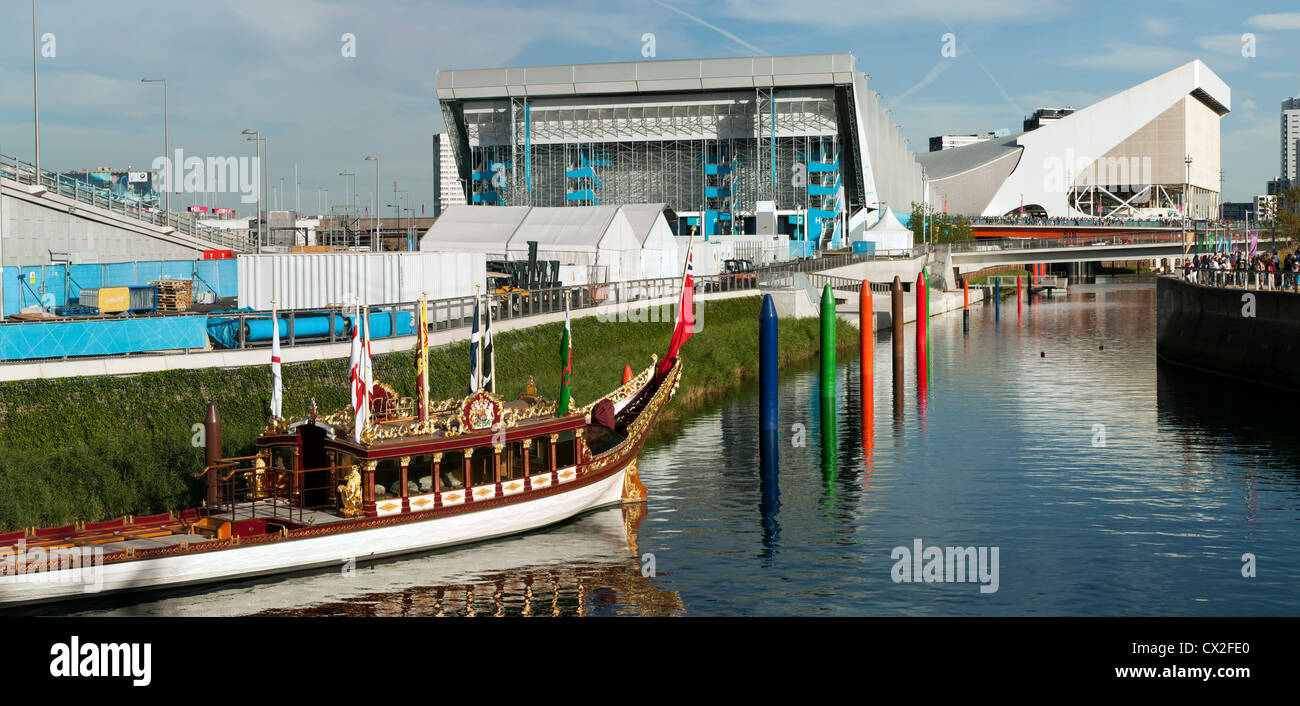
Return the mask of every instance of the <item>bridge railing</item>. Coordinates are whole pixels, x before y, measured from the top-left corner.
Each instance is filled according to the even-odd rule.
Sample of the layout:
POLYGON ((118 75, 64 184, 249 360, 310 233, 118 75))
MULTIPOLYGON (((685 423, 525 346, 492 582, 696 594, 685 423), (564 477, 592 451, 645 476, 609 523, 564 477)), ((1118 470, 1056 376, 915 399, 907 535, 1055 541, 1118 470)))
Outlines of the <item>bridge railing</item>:
MULTIPOLYGON (((151 210, 137 200, 125 199, 109 190, 90 186, 57 173, 42 169, 39 179, 39 185, 56 194, 142 222, 161 227, 172 227, 179 233, 222 247, 246 252, 254 249, 251 238, 201 224, 191 214, 151 210)), ((35 166, 13 157, 0 154, 0 177, 26 185, 38 184, 35 166)))
MULTIPOLYGON (((1135 232, 1133 233, 1098 235, 1083 235, 1060 238, 990 238, 952 243, 952 253, 995 252, 1009 250, 1029 250, 1159 244, 1181 244, 1185 240, 1179 233, 1165 233, 1135 232)), ((1244 242, 1245 238, 1234 236, 1229 242, 1244 242)))

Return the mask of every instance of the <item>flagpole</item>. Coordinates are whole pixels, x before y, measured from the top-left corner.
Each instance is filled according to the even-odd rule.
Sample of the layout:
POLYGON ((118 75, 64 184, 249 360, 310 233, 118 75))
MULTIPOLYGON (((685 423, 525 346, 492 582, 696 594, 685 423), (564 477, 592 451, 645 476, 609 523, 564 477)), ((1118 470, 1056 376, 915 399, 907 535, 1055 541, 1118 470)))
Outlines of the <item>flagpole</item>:
MULTIPOLYGON (((496 367, 495 369, 495 346, 491 339, 491 326, 492 318, 490 301, 486 301, 485 312, 487 321, 484 331, 484 339, 480 346, 480 356, 485 346, 492 342, 492 350, 490 354, 488 362, 492 370, 491 375, 488 380, 488 391, 495 394, 496 367)), ((485 298, 490 300, 490 294, 485 298)))
MULTIPOLYGON (((482 335, 480 334, 479 344, 475 350, 475 355, 474 366, 475 376, 474 385, 475 391, 482 389, 482 352, 483 344, 482 335)), ((476 294, 475 327, 477 327, 482 323, 477 311, 477 309, 482 299, 482 289, 481 285, 476 285, 476 294)))
POLYGON ((419 354, 420 358, 421 379, 420 420, 427 420, 428 416, 429 386, 427 313, 427 291, 422 292, 420 318, 421 329, 419 338, 420 346, 419 354))

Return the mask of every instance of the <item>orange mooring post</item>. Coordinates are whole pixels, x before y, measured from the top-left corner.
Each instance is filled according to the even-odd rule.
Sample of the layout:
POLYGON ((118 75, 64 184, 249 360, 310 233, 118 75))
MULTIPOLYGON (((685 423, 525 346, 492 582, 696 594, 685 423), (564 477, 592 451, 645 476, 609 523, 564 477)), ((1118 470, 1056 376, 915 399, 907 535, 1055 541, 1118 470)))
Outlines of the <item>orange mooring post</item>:
POLYGON ((969 290, 967 281, 964 275, 962 277, 963 299, 963 333, 967 333, 969 329, 969 290))
POLYGON ((860 360, 862 420, 864 449, 870 450, 873 445, 874 422, 873 418, 874 402, 874 317, 871 287, 869 280, 862 280, 859 301, 860 323, 860 360))
POLYGON ((624 385, 629 382, 633 379, 633 374, 630 365, 625 364, 622 381, 624 385))

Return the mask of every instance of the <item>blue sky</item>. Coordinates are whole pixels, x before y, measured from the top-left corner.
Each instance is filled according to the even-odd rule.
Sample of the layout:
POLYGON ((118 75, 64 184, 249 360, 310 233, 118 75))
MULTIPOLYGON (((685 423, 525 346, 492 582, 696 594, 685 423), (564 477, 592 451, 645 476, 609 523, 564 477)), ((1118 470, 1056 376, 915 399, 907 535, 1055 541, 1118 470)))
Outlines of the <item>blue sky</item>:
MULTIPOLYGON (((42 164, 45 168, 145 167, 162 152, 161 87, 139 83, 143 76, 169 79, 171 144, 194 156, 252 155, 239 131, 254 127, 270 138, 273 187, 284 177, 287 206, 293 206, 293 165, 298 164, 302 210, 315 212, 320 186, 336 204, 344 188, 340 170, 355 170, 363 195, 374 191, 374 163, 361 161, 371 153, 381 157, 380 189, 390 203, 394 178, 417 204, 431 202, 430 133, 444 129, 433 85, 438 69, 640 60, 644 33, 656 35, 656 59, 835 52, 853 52, 916 151, 925 151, 930 135, 1008 128, 1016 132, 1026 114, 1043 105, 1081 107, 1199 57, 1231 86, 1233 110, 1222 122, 1222 157, 1227 199, 1248 200, 1279 172, 1279 102, 1300 92, 1300 8, 1293 2, 1228 3, 1194 0, 1137 3, 1028 0, 847 1, 643 0, 639 2, 465 2, 280 0, 185 3, 143 0, 121 3, 37 0, 38 33, 53 34, 55 55, 40 60, 42 164), (957 57, 941 57, 944 33, 956 35, 957 57), (356 36, 356 58, 342 57, 343 34, 356 36), (1255 57, 1243 57, 1243 33, 1254 34, 1255 57)), ((0 152, 30 160, 33 152, 30 2, 5 0, 0 28, 0 152)), ((237 206, 234 195, 218 204, 237 206)))

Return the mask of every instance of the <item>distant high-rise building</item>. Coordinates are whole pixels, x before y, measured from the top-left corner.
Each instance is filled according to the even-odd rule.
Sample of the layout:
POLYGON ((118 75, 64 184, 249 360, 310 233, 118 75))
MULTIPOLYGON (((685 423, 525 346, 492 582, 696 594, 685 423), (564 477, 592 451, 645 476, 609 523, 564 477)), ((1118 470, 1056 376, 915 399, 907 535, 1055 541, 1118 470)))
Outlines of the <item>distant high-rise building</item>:
POLYGON ((1042 108, 1038 109, 1029 117, 1023 121, 1023 128, 1025 132, 1029 132, 1049 123, 1060 119, 1075 112, 1075 110, 1071 105, 1064 108, 1042 108))
POLYGON ((929 147, 929 151, 934 152, 946 149, 950 149, 980 142, 992 139, 998 135, 994 132, 988 132, 987 133, 960 135, 943 135, 930 138, 929 147))
POLYGON ((1300 95, 1292 98, 1284 99, 1281 106, 1281 144, 1280 157, 1281 175, 1282 179, 1290 183, 1297 183, 1297 144, 1300 140, 1300 95))
POLYGON ((434 196, 433 216, 437 217, 450 206, 466 204, 465 194, 459 178, 453 149, 447 133, 434 133, 433 138, 433 174, 434 196))

